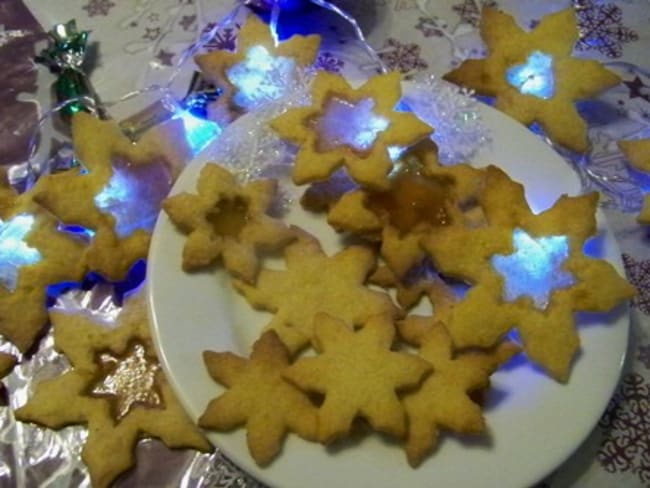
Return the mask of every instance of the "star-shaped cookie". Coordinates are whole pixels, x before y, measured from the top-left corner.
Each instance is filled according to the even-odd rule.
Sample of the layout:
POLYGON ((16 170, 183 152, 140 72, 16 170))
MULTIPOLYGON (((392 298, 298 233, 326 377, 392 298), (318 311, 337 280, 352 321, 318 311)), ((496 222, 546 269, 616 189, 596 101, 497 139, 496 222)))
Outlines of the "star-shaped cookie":
POLYGON ((509 329, 516 326, 519 331, 527 357, 547 370, 558 381, 568 380, 572 361, 579 347, 579 338, 575 328, 574 311, 605 312, 634 295, 635 291, 608 261, 586 256, 583 250, 585 241, 597 232, 596 215, 598 195, 594 193, 575 197, 561 196, 550 209, 535 215, 526 202, 523 186, 513 181, 497 167, 489 166, 487 172, 484 191, 478 198, 485 215, 487 224, 479 228, 445 227, 422 242, 438 270, 445 275, 474 285, 453 309, 447 324, 455 345, 459 347, 477 346, 493 347, 509 329))
POLYGON ((72 314, 55 310, 51 312, 56 349, 65 355, 71 364, 71 369, 59 377, 40 382, 26 404, 15 412, 18 420, 34 422, 55 429, 74 424, 87 424, 89 433, 81 454, 89 470, 93 486, 106 487, 120 474, 134 465, 136 442, 144 436, 157 437, 170 447, 183 447, 209 451, 210 445, 192 422, 176 399, 160 368, 149 333, 144 292, 140 292, 126 300, 118 318, 119 325, 112 329, 94 322, 90 315, 72 314))
POLYGON ((400 313, 388 294, 372 290, 365 286, 366 279, 375 267, 376 258, 369 248, 358 246, 350 246, 332 256, 326 256, 316 239, 305 234, 298 240, 285 248, 286 270, 262 269, 254 286, 239 280, 233 282, 236 288, 254 308, 271 311, 274 315, 266 327, 275 330, 291 351, 295 352, 308 344, 313 336, 313 316, 319 312, 325 312, 344 321, 350 327, 362 325, 372 315, 384 313, 394 317, 400 313))
POLYGON ((423 382, 418 389, 405 394, 402 398, 408 421, 408 432, 404 446, 410 466, 416 467, 435 449, 441 429, 466 434, 482 434, 486 429, 481 407, 470 398, 470 393, 486 389, 489 385, 489 376, 500 366, 520 350, 514 343, 502 343, 489 350, 472 350, 460 352, 455 351, 450 337, 444 325, 431 317, 409 316, 399 328, 403 336, 408 335, 402 331, 419 329, 423 332, 413 340, 419 348, 419 355, 433 366, 433 371, 423 382))
POLYGON ((451 225, 465 225, 464 206, 475 194, 482 180, 482 172, 464 164, 445 168, 432 164, 430 170, 423 166, 416 167, 405 164, 389 178, 389 188, 384 191, 358 189, 345 193, 329 210, 327 220, 337 231, 351 232, 371 239, 381 241, 380 254, 394 273, 401 278, 426 256, 420 246, 420 241, 423 236, 436 233, 438 228, 451 225), (465 194, 470 186, 474 182, 474 195, 470 196, 465 194))
POLYGON ((289 365, 290 358, 289 353, 274 331, 267 331, 255 342, 249 360, 228 352, 204 351, 203 358, 210 376, 219 383, 227 387, 227 391, 210 402, 199 420, 199 426, 220 431, 227 431, 245 425, 247 430, 247 440, 249 451, 256 462, 260 465, 267 465, 280 452, 284 438, 288 432, 292 432, 308 440, 315 440, 317 431, 317 410, 306 394, 284 379, 282 375, 289 365))
POLYGON ((8 353, 0 352, 0 379, 4 378, 12 370, 16 363, 16 357, 8 353))
POLYGON ((397 391, 417 386, 425 374, 431 370, 431 364, 415 355, 392 351, 395 329, 392 318, 386 314, 371 316, 361 329, 355 331, 350 329, 346 323, 325 313, 319 313, 314 318, 314 332, 316 348, 320 353, 314 357, 304 357, 297 360, 285 373, 285 377, 303 389, 324 395, 324 401, 319 410, 318 437, 321 442, 329 443, 348 434, 355 419, 359 417, 367 420, 375 430, 402 438, 406 431, 406 421, 403 407, 397 395, 397 391))
POLYGON ((188 235, 183 251, 183 270, 192 271, 211 265, 220 257, 226 269, 235 276, 249 282, 254 282, 259 266, 258 252, 278 249, 295 237, 292 230, 279 220, 268 215, 276 194, 277 181, 269 179, 254 181, 241 185, 228 170, 214 163, 208 163, 202 168, 197 183, 197 195, 184 192, 167 198, 161 205, 172 221, 183 233, 188 235))
POLYGON ((480 27, 481 36, 487 45, 489 53, 485 59, 470 59, 463 62, 460 66, 444 76, 446 80, 474 89, 478 94, 496 97, 495 107, 528 126, 534 122, 539 123, 551 140, 574 151, 584 152, 588 149, 587 124, 576 109, 575 102, 592 97, 620 82, 620 78, 596 61, 572 57, 572 52, 579 35, 574 8, 569 8, 543 17, 533 31, 527 31, 520 27, 512 16, 495 8, 485 7, 482 12, 480 27))
POLYGON ((261 102, 266 102, 278 99, 286 94, 297 74, 297 70, 309 67, 315 60, 320 44, 320 37, 316 35, 295 35, 284 41, 276 43, 268 25, 254 15, 250 15, 238 33, 235 52, 223 49, 196 56, 195 61, 204 76, 224 91, 209 109, 209 113, 220 114, 217 118, 226 122, 235 116, 255 108, 261 102))
MULTIPOLYGON (((646 173, 650 172, 650 139, 640 139, 638 140, 622 140, 617 143, 619 147, 631 165, 635 168, 646 173)), ((636 220, 642 224, 650 224, 650 196, 644 195, 644 204, 636 220)))
POLYGON ((0 174, 0 334, 17 346, 23 352, 27 351, 38 337, 48 322, 48 315, 46 306, 47 294, 47 287, 56 283, 81 281, 85 272, 84 257, 87 247, 82 241, 58 229, 59 223, 48 211, 33 201, 31 192, 18 194, 9 185, 4 175, 0 174))
POLYGON ((100 120, 85 112, 79 112, 72 117, 73 144, 80 166, 66 171, 41 177, 34 188, 34 199, 58 217, 64 224, 85 227, 94 233, 86 258, 88 267, 112 281, 121 281, 135 261, 146 258, 152 228, 160 208, 160 203, 167 194, 173 181, 171 164, 154 143, 133 144, 121 131, 116 122, 100 120))
POLYGON ((356 90, 342 76, 326 72, 318 72, 311 89, 312 95, 311 106, 293 108, 271 121, 271 126, 283 138, 299 146, 292 171, 293 182, 300 185, 306 183, 325 180, 339 167, 344 166, 351 177, 359 184, 377 189, 385 189, 389 186, 388 175, 393 165, 388 149, 391 146, 407 147, 416 143, 430 134, 434 130, 410 112, 398 112, 395 108, 401 97, 400 74, 396 72, 374 76, 356 90))

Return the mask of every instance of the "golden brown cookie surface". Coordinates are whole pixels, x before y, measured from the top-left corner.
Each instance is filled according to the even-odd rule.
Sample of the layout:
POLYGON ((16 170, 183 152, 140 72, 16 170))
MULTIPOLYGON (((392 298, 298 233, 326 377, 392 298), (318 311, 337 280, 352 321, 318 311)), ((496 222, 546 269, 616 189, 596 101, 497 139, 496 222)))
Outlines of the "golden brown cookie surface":
POLYGON ((309 440, 315 440, 317 428, 317 410, 306 395, 284 379, 282 375, 289 365, 289 352, 274 331, 266 331, 254 344, 250 358, 246 359, 229 352, 205 351, 203 357, 210 376, 215 380, 228 388, 226 392, 210 402, 199 420, 199 425, 205 428, 226 431, 245 425, 247 430, 247 444, 252 457, 260 465, 266 465, 280 452, 284 438, 289 431, 309 440))
POLYGON ((520 27, 512 16, 495 8, 485 7, 482 12, 480 28, 481 36, 487 45, 489 54, 485 59, 472 59, 465 61, 457 68, 444 76, 446 80, 475 89, 479 94, 496 97, 495 107, 527 126, 537 121, 553 141, 577 152, 585 152, 588 148, 587 125, 576 109, 574 102, 595 96, 600 92, 619 83, 620 78, 596 61, 572 57, 573 48, 579 36, 574 9, 569 8, 543 17, 537 26, 529 32, 520 27))
POLYGON ((374 429, 401 438, 407 430, 404 411, 396 392, 405 388, 416 386, 431 367, 429 363, 414 355, 392 351, 395 329, 390 315, 376 315, 370 318, 359 331, 350 330, 345 323, 324 313, 315 315, 314 331, 316 347, 320 353, 316 356, 300 358, 286 371, 285 376, 301 388, 322 394, 326 397, 319 411, 319 441, 328 443, 349 433, 354 419, 358 417, 366 418, 374 429))
POLYGON ((291 229, 279 220, 268 215, 276 194, 277 184, 275 180, 259 180, 240 185, 228 170, 214 163, 208 163, 202 169, 197 182, 197 194, 192 194, 184 192, 166 199, 162 205, 172 222, 183 232, 188 235, 183 251, 183 270, 190 271, 205 268, 221 258, 225 267, 231 274, 252 283, 258 272, 260 251, 280 248, 294 238, 291 229))
POLYGON ((93 486, 106 487, 121 473, 131 467, 135 461, 135 447, 138 440, 145 436, 157 437, 170 447, 184 447, 209 451, 210 445, 191 421, 178 402, 164 376, 155 354, 149 333, 144 292, 140 292, 126 301, 118 319, 120 325, 113 329, 95 323, 90 316, 53 311, 51 317, 53 323, 55 346, 71 362, 71 369, 62 375, 39 383, 27 404, 15 411, 17 419, 37 423, 55 429, 74 424, 87 424, 89 433, 81 454, 90 472, 93 486))

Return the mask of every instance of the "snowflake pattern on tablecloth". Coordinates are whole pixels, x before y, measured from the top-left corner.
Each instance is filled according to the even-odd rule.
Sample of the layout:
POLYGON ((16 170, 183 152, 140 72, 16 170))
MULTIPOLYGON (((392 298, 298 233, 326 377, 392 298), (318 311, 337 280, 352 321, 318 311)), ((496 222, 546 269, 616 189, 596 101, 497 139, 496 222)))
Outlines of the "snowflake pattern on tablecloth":
POLYGON ((425 60, 421 57, 421 48, 418 44, 412 43, 403 43, 394 38, 388 38, 377 52, 380 58, 386 65, 389 70, 395 70, 405 74, 413 74, 413 72, 420 71, 427 69, 428 65, 425 60))
POLYGON ((155 57, 162 65, 167 66, 172 66, 173 64, 173 58, 175 55, 175 53, 170 51, 166 51, 165 49, 161 49, 156 53, 155 57))
POLYGON ((198 16, 194 15, 184 15, 178 23, 182 28, 185 32, 186 31, 190 30, 195 23, 198 16))
POLYGON ((632 284, 638 289, 638 295, 632 300, 632 304, 646 315, 650 315, 650 260, 637 260, 625 252, 622 256, 626 272, 627 277, 632 284))
POLYGON ((460 16, 461 21, 478 28, 480 21, 482 7, 496 7, 498 2, 491 0, 465 0, 461 3, 457 3, 452 6, 452 10, 460 16))
POLYGON ((334 73, 340 73, 344 66, 344 61, 338 58, 329 52, 320 52, 313 66, 317 69, 334 73))
POLYGON ((638 351, 637 360, 641 363, 643 364, 646 369, 650 370, 650 345, 642 345, 644 346, 639 346, 638 351))
POLYGON ((418 22, 415 26, 415 29, 420 31, 426 37, 442 37, 444 34, 440 26, 436 22, 435 20, 427 17, 419 17, 418 22))
POLYGON ((638 40, 638 33, 622 24, 622 9, 613 3, 604 3, 592 0, 575 0, 574 4, 578 18, 579 38, 575 48, 581 51, 596 50, 610 58, 620 58, 623 53, 623 44, 638 40))
POLYGON ((110 0, 89 0, 87 4, 81 7, 86 11, 89 17, 100 16, 107 16, 109 13, 111 8, 115 7, 116 4, 110 0))
MULTIPOLYGON (((237 25, 234 27, 227 27, 220 31, 217 31, 211 39, 204 44, 204 48, 209 51, 218 50, 225 50, 234 51, 236 47, 237 32, 241 26, 237 25)), ((203 33, 208 32, 214 28, 215 24, 213 23, 208 23, 203 29, 203 33)))
POLYGON ((624 377, 618 390, 610 402, 598 425, 603 432, 604 438, 600 446, 597 458, 600 465, 609 473, 619 473, 628 472, 636 475, 641 482, 645 484, 650 483, 650 450, 648 445, 650 438, 650 386, 643 376, 637 373, 630 373, 624 377))
POLYGON ((623 84, 628 88, 629 92, 629 98, 632 99, 637 98, 641 98, 646 101, 650 103, 650 85, 645 85, 642 80, 639 76, 635 76, 633 80, 627 81, 623 81, 623 84))
POLYGON ((161 31, 160 27, 148 28, 150 27, 145 27, 145 32, 141 38, 153 41, 157 39, 160 35, 161 31))

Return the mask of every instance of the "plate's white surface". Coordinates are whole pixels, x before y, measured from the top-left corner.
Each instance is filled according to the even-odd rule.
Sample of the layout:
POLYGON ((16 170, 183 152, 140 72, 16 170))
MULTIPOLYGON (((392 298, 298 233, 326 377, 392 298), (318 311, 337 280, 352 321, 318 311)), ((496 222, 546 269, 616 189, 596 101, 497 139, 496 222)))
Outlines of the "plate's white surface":
MULTIPOLYGON (((282 453, 267 469, 258 468, 247 453, 244 428, 230 434, 212 433, 210 439, 242 468, 265 483, 283 487, 384 487, 415 486, 464 487, 522 487, 532 485, 557 466, 573 452, 596 424, 616 386, 627 346, 629 315, 626 307, 620 307, 614 314, 582 318, 579 328, 583 349, 576 361, 568 385, 558 384, 524 361, 516 360, 512 366, 495 374, 486 417, 491 434, 489 440, 462 441, 454 436, 443 436, 437 452, 417 469, 410 468, 401 449, 396 445, 387 445, 377 436, 369 436, 358 444, 335 451, 289 436, 282 453)), ((184 241, 163 212, 159 218, 154 232, 148 263, 148 295, 154 336, 164 368, 176 392, 192 417, 199 417, 209 401, 224 390, 210 379, 203 366, 201 354, 204 350, 232 350, 245 356, 269 315, 253 311, 231 287, 225 272, 184 274, 180 265, 184 241)), ((580 186, 576 175, 556 153, 522 126, 489 107, 483 107, 483 118, 492 131, 493 143, 473 159, 477 165, 498 164, 515 179, 524 183, 529 201, 536 211, 549 207, 561 193, 578 194, 580 186)), ((336 249, 336 236, 325 224, 295 208, 287 218, 325 239, 324 248, 330 253, 336 249)), ((619 248, 601 217, 600 255, 615 264, 621 271, 619 248)), ((195 182, 204 161, 199 158, 186 169, 173 188, 172 194, 184 191, 195 192, 195 182)))

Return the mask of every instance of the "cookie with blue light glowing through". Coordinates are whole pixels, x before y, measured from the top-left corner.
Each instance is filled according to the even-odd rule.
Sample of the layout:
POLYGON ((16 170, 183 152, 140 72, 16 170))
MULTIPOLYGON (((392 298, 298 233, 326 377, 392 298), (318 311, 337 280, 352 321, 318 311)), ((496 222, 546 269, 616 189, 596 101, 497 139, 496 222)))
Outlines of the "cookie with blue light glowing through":
POLYGON ((18 194, 10 186, 4 177, 0 173, 0 334, 15 345, 22 352, 28 351, 48 323, 46 303, 48 286, 63 282, 81 281, 85 273, 84 256, 88 247, 81 240, 68 233, 59 230, 59 222, 45 209, 33 202, 31 192, 18 194))
MULTIPOLYGON (((646 173, 650 173, 650 139, 640 139, 636 140, 621 140, 616 143, 623 153, 629 163, 633 168, 646 173)), ((642 209, 637 217, 637 221, 642 224, 650 224, 650 194, 645 194, 642 209)))
POLYGON ((331 256, 326 255, 316 238, 303 231, 299 231, 299 239, 285 248, 284 255, 286 269, 261 269, 256 284, 251 285, 240 280, 234 280, 235 289, 255 308, 275 313, 265 328, 275 331, 292 353, 296 352, 309 344, 313 337, 313 316, 319 312, 324 312, 345 321, 350 327, 362 325, 372 315, 387 314, 395 318, 402 313, 387 293, 372 290, 365 286, 366 278, 375 269, 376 259, 373 250, 360 246, 350 246, 331 256))
POLYGON ((419 347, 419 355, 433 366, 433 372, 425 378, 419 388, 404 394, 401 399, 406 411, 408 430, 404 446, 409 464, 416 468, 437 446, 441 431, 449 431, 462 434, 481 435, 487 433, 487 426, 482 411, 482 407, 472 400, 471 394, 479 391, 483 392, 489 388, 491 374, 518 352, 520 347, 511 342, 504 342, 490 349, 478 350, 456 351, 448 332, 443 324, 433 318, 413 315, 408 317, 398 325, 399 334, 413 344, 419 347))
POLYGON ((318 313, 313 317, 314 341, 318 354, 313 357, 301 357, 285 371, 285 377, 302 389, 324 395, 324 401, 318 412, 318 437, 321 442, 328 444, 349 434, 354 420, 359 417, 367 420, 374 430, 399 438, 405 436, 407 425, 404 408, 398 397, 398 392, 417 386, 425 374, 431 371, 431 364, 416 355, 392 350, 396 332, 392 317, 388 314, 372 315, 358 330, 354 330, 344 321, 324 313, 318 313))
POLYGON ((483 178, 482 172, 467 165, 442 167, 436 158, 435 145, 431 144, 418 145, 399 159, 389 178, 389 187, 383 191, 374 191, 367 189, 358 189, 346 193, 330 207, 327 222, 338 231, 356 234, 373 241, 381 241, 380 254, 399 280, 424 259, 425 254, 420 245, 420 238, 436 232, 439 227, 451 225, 466 225, 469 214, 467 204, 477 193, 483 178))
MULTIPOLYGON (((208 114, 221 114, 225 110, 231 118, 282 98, 291 92, 299 72, 311 66, 316 58, 320 44, 320 37, 316 35, 295 35, 285 41, 277 42, 268 25, 254 15, 250 15, 238 33, 235 51, 219 50, 196 56, 195 61, 204 76, 223 91, 218 100, 208 107, 208 114)), ((215 116, 216 121, 221 121, 223 115, 215 116)))
POLYGON ((292 108, 270 122, 271 126, 281 137, 299 146, 292 171, 293 182, 299 185, 327 179, 338 167, 345 167, 350 177, 362 186, 377 189, 387 189, 389 185, 388 176, 393 166, 393 155, 388 149, 394 146, 407 147, 413 145, 431 134, 433 129, 410 112, 395 111, 401 96, 400 74, 396 72, 374 76, 358 88, 354 88, 341 76, 326 72, 318 72, 311 88, 311 106, 292 108))
POLYGON ((182 255, 182 266, 185 271, 194 271, 208 267, 221 260, 226 270, 234 276, 249 282, 254 282, 259 268, 259 253, 279 249, 294 238, 294 232, 280 220, 268 215, 276 197, 277 181, 272 179, 256 180, 240 185, 233 174, 217 164, 209 163, 202 168, 198 179, 196 195, 185 192, 166 198, 161 205, 174 225, 187 236, 182 255))
POLYGON ((208 404, 205 411, 199 419, 199 425, 203 428, 220 431, 229 431, 245 425, 247 432, 247 442, 250 454, 259 466, 268 465, 280 452, 287 433, 292 432, 307 440, 316 440, 317 432, 317 409, 312 403, 309 396, 284 379, 282 374, 290 365, 291 356, 283 343, 273 331, 265 331, 253 345, 250 358, 243 358, 230 352, 204 351, 203 358, 209 374, 217 382, 225 386, 227 390, 208 404))
POLYGON ((443 77, 447 80, 471 88, 481 95, 495 97, 495 107, 526 125, 538 122, 552 141, 574 151, 583 152, 588 150, 587 124, 578 111, 574 103, 594 96, 620 82, 620 77, 596 61, 572 57, 573 48, 579 37, 576 17, 573 7, 546 16, 530 31, 523 29, 511 15, 486 6, 482 12, 480 31, 489 53, 485 59, 469 59, 443 77))
POLYGON ((152 229, 160 209, 160 203, 167 195, 172 185, 176 170, 167 155, 151 140, 135 144, 123 134, 116 122, 100 120, 81 111, 72 118, 73 144, 76 158, 80 165, 67 171, 41 177, 34 188, 34 199, 53 213, 66 225, 83 227, 92 238, 86 258, 88 267, 112 281, 121 281, 135 261, 146 258, 152 229))
POLYGON ((633 296, 636 291, 609 262, 584 254, 585 243, 597 234, 596 212, 598 200, 597 192, 575 197, 561 196, 551 208, 538 214, 532 212, 525 198, 523 186, 512 180, 500 169, 492 166, 485 169, 487 173, 484 190, 477 199, 485 215, 484 225, 477 227, 447 226, 421 241, 439 273, 471 285, 464 297, 452 310, 447 325, 457 347, 491 347, 513 328, 517 328, 524 350, 531 361, 541 366, 557 381, 568 381, 573 360, 580 346, 574 313, 579 311, 606 312, 633 296))
POLYGON ((88 435, 81 452, 82 459, 88 468, 93 487, 107 487, 119 474, 134 466, 136 443, 144 437, 156 437, 172 448, 191 448, 205 451, 210 450, 210 445, 186 414, 165 378, 155 353, 149 331, 144 290, 140 289, 126 299, 115 323, 105 324, 85 311, 73 313, 53 308, 51 314, 55 346, 70 362, 70 368, 60 376, 39 382, 25 405, 15 411, 16 419, 36 423, 56 430, 69 425, 85 424, 88 428, 88 435))

